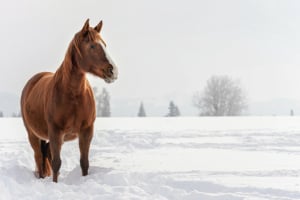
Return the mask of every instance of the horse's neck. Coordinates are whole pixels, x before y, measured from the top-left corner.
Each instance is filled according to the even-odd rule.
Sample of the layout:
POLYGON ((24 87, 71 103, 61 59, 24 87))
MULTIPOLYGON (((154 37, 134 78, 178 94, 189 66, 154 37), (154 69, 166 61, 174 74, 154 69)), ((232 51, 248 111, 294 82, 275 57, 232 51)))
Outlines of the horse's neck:
POLYGON ((62 89, 64 93, 71 93, 74 95, 79 95, 85 88, 86 80, 85 73, 75 66, 73 66, 69 63, 63 62, 59 69, 56 72, 54 76, 55 76, 55 83, 58 87, 62 89))

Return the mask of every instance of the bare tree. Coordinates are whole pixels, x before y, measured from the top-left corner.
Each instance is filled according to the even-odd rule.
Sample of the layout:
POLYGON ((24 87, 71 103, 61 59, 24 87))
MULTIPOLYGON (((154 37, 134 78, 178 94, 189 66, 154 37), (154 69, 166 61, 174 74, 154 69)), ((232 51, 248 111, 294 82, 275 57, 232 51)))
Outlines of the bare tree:
POLYGON ((212 76, 207 82, 204 91, 201 93, 196 93, 193 99, 193 103, 199 110, 201 116, 232 116, 241 115, 243 111, 247 108, 246 102, 246 98, 243 90, 238 82, 233 80, 227 76, 212 76))

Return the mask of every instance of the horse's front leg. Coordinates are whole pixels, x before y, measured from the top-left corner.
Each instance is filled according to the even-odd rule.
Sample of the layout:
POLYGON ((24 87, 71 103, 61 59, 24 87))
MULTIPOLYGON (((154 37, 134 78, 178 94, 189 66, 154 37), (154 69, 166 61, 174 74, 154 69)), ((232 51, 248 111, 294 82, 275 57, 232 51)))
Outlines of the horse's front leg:
POLYGON ((61 149, 63 142, 63 136, 62 132, 58 129, 53 127, 49 127, 49 133, 48 131, 50 143, 51 158, 52 158, 51 164, 53 173, 53 182, 57 182, 58 180, 59 170, 61 166, 61 160, 60 155, 61 149))
POLYGON ((89 127, 82 130, 81 131, 79 134, 79 139, 80 157, 80 164, 82 171, 82 175, 85 176, 88 174, 89 162, 89 151, 90 145, 93 135, 93 125, 89 127))

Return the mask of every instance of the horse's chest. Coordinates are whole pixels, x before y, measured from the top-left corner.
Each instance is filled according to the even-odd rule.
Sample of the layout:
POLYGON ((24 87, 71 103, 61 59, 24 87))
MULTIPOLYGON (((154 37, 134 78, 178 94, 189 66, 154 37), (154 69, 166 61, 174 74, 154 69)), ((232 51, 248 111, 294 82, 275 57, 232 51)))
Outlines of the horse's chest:
POLYGON ((65 122, 61 128, 62 133, 63 131, 64 141, 72 140, 78 137, 79 132, 80 134, 81 126, 82 122, 80 121, 76 121, 76 118, 72 118, 72 117, 67 121, 65 121, 65 122))
POLYGON ((60 111, 62 117, 66 119, 70 119, 67 121, 75 121, 83 116, 87 107, 87 106, 84 99, 82 98, 69 97, 69 99, 64 100, 62 103, 57 105, 58 111, 60 111))
POLYGON ((76 132, 80 131, 81 125, 82 127, 83 120, 84 120, 80 114, 80 112, 75 111, 77 110, 72 110, 74 111, 67 112, 63 114, 63 116, 60 121, 62 125, 64 132, 72 133, 70 132, 76 132))
POLYGON ((80 96, 76 97, 70 96, 65 96, 57 102, 56 103, 55 108, 52 112, 50 111, 55 123, 64 133, 65 134, 70 134, 79 133, 84 127, 92 124, 93 122, 93 98, 85 95, 80 96))

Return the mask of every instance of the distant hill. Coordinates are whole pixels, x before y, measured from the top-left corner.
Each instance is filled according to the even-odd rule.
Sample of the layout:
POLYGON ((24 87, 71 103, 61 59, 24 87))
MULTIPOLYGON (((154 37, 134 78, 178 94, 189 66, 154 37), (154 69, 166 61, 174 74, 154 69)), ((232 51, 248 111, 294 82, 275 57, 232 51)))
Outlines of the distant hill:
POLYGON ((257 116, 265 115, 269 115, 286 116, 290 115, 291 110, 293 110, 295 116, 296 115, 300 115, 300 100, 282 99, 274 99, 274 100, 259 102, 255 102, 249 105, 249 114, 252 115, 259 115, 257 116))
MULTIPOLYGON (((111 109, 113 117, 136 117, 137 115, 139 106, 141 101, 145 102, 144 103, 146 114, 148 116, 165 116, 168 111, 169 101, 167 100, 157 98, 157 99, 151 98, 153 99, 141 98, 140 99, 134 98, 128 98, 116 99, 112 98, 111 103, 111 109)), ((282 116, 289 116, 292 109, 295 115, 300 115, 300 100, 280 99, 274 99, 269 101, 257 102, 250 103, 246 115, 269 116, 273 115, 282 116)), ((5 117, 11 117, 13 113, 20 113, 20 98, 18 95, 10 93, 0 92, 0 109, 4 114, 5 117)), ((182 100, 181 101, 174 99, 179 108, 182 116, 197 116, 198 110, 192 106, 190 99, 182 100)))
MULTIPOLYGON (((295 115, 300 115, 300 100, 280 99, 272 99, 272 100, 260 102, 249 102, 248 109, 244 115, 265 116, 289 116, 292 109, 295 115)), ((140 104, 141 100, 135 99, 131 99, 123 99, 113 100, 111 106, 112 104, 112 112, 113 116, 128 116, 133 117, 137 116, 138 109, 140 104)), ((151 99, 142 99, 143 101, 147 117, 148 116, 165 116, 168 110, 169 101, 161 99, 157 100, 151 99)), ((190 99, 186 99, 185 101, 181 99, 181 101, 175 101, 179 108, 182 116, 197 116, 198 111, 192 104, 190 99)))

